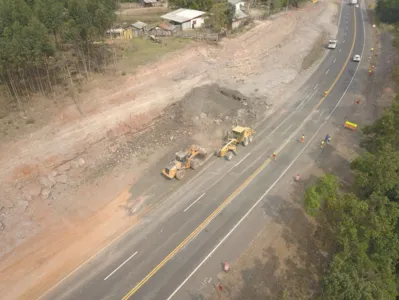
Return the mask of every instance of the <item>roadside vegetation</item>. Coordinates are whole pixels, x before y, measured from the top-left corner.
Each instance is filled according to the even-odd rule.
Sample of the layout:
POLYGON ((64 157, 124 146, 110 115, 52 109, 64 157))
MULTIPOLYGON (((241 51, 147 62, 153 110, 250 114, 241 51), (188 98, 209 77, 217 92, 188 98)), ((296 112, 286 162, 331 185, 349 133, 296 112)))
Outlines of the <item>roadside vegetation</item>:
MULTIPOLYGON (((309 215, 316 217, 328 237, 323 250, 331 253, 331 261, 321 280, 322 298, 327 300, 398 299, 399 269, 399 127, 399 93, 390 108, 386 110, 382 116, 372 124, 362 128, 363 138, 361 144, 364 152, 351 163, 353 183, 348 186, 342 186, 338 177, 328 174, 318 180, 317 184, 308 188, 305 194, 305 207, 309 215)), ((394 0, 379 1, 376 10, 377 15, 382 22, 393 23, 399 22, 399 0, 394 0)), ((394 44, 399 53, 399 27, 397 24, 394 31, 394 44)), ((396 67, 393 77, 399 87, 399 67, 396 67)))
POLYGON ((115 12, 117 5, 116 0, 65 0, 61 1, 47 0, 0 0, 0 86, 5 86, 5 96, 13 101, 22 112, 21 97, 29 97, 30 93, 38 92, 45 96, 53 92, 55 87, 60 81, 73 83, 76 74, 83 74, 86 78, 90 78, 90 72, 98 71, 105 65, 112 56, 107 45, 101 44, 106 30, 111 27, 116 17, 115 12))

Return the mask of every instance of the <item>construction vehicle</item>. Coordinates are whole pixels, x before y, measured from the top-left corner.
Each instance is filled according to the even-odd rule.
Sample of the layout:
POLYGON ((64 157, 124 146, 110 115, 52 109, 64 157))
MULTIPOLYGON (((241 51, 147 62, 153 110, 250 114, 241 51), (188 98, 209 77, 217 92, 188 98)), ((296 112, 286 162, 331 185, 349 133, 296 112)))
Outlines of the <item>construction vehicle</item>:
POLYGON ((249 146, 247 145, 253 141, 253 135, 255 132, 249 127, 236 126, 232 128, 232 137, 231 134, 227 136, 227 141, 226 141, 218 152, 218 156, 221 157, 225 157, 227 161, 228 160, 231 160, 233 156, 237 154, 237 145, 241 143, 244 147, 249 146))
POLYGON ((190 148, 185 151, 180 151, 176 153, 175 160, 171 161, 167 166, 167 167, 162 170, 163 175, 170 179, 175 178, 179 180, 183 179, 185 173, 185 169, 189 168, 194 169, 198 168, 205 158, 206 158, 207 154, 206 150, 196 145, 192 145, 190 148))

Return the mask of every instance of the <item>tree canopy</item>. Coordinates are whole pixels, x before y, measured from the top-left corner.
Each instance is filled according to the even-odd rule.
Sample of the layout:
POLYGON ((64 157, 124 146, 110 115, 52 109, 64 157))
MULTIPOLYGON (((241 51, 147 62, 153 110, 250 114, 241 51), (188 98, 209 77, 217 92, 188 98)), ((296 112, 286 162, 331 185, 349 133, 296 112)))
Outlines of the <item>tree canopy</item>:
POLYGON ((398 23, 399 21, 399 0, 379 0, 378 2, 377 0, 376 12, 379 17, 380 21, 384 22, 385 23, 398 23))
MULTIPOLYGON (((350 164, 355 182, 351 188, 352 194, 341 190, 338 178, 329 174, 319 179, 317 184, 308 188, 305 194, 305 208, 309 214, 318 218, 323 226, 329 233, 334 244, 332 261, 322 280, 322 299, 332 300, 395 299, 399 296, 398 288, 399 254, 399 116, 399 94, 397 94, 395 101, 373 124, 364 127, 361 146, 366 150, 350 164)), ((398 1, 383 1, 379 2, 380 8, 386 5, 397 5, 398 1)), ((396 29, 396 39, 393 44, 399 51, 398 32, 396 29)), ((389 18, 393 17, 391 13, 387 15, 383 14, 389 18)), ((380 14, 383 10, 377 10, 380 14)), ((399 17, 399 13, 394 16, 399 17)))
MULTIPOLYGON (((103 38, 106 30, 110 28, 115 19, 115 11, 117 7, 116 0, 0 0, 0 84, 4 83, 10 88, 10 93, 16 96, 20 94, 23 85, 43 89, 48 85, 51 85, 50 78, 57 74, 48 74, 53 69, 48 65, 53 61, 55 70, 59 66, 56 61, 61 61, 67 52, 72 52, 79 57, 78 64, 85 64, 90 60, 89 51, 95 40, 103 38), (47 74, 47 81, 41 81, 42 76, 47 74)), ((90 68, 90 65, 84 67, 90 68)))

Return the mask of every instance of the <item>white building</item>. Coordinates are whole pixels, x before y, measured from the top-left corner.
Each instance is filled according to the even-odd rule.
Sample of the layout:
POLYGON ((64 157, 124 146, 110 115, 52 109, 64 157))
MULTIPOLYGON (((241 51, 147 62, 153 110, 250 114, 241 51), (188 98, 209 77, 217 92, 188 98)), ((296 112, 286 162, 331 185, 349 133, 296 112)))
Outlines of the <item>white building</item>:
POLYGON ((240 10, 240 12, 243 7, 244 9, 245 3, 243 0, 228 0, 229 3, 235 6, 236 10, 236 13, 239 9, 240 10))
POLYGON ((235 6, 235 14, 232 23, 232 28, 233 30, 238 28, 243 25, 244 20, 249 16, 242 11, 242 10, 245 6, 245 2, 241 0, 228 0, 229 3, 235 6))
POLYGON ((182 31, 203 27, 202 26, 204 23, 204 16, 206 13, 201 11, 189 9, 180 8, 179 10, 173 11, 161 16, 162 19, 167 20, 170 24, 175 25, 181 26, 182 31))

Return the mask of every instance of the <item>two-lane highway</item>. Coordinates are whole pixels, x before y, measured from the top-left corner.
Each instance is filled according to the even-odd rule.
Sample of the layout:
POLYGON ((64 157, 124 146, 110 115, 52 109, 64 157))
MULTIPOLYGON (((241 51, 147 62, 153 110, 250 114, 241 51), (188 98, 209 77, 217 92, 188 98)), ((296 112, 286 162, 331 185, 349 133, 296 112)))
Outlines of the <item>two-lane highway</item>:
POLYGON ((283 109, 284 113, 273 117, 258 126, 255 141, 246 148, 241 147, 239 155, 229 162, 221 159, 212 159, 198 173, 196 177, 157 207, 139 224, 46 294, 44 299, 169 299, 173 296, 177 299, 189 299, 189 295, 181 289, 190 278, 231 234, 265 196, 297 158, 306 145, 296 141, 304 133, 306 143, 311 137, 325 134, 319 132, 325 121, 335 110, 354 75, 358 65, 350 60, 354 53, 361 54, 364 42, 364 35, 361 9, 344 3, 341 10, 337 49, 329 52, 322 63, 306 83, 296 94, 298 98, 292 99, 283 109), (277 162, 271 161, 270 155, 277 151, 278 157, 277 162), (323 97, 324 91, 328 91, 328 97, 323 97))

